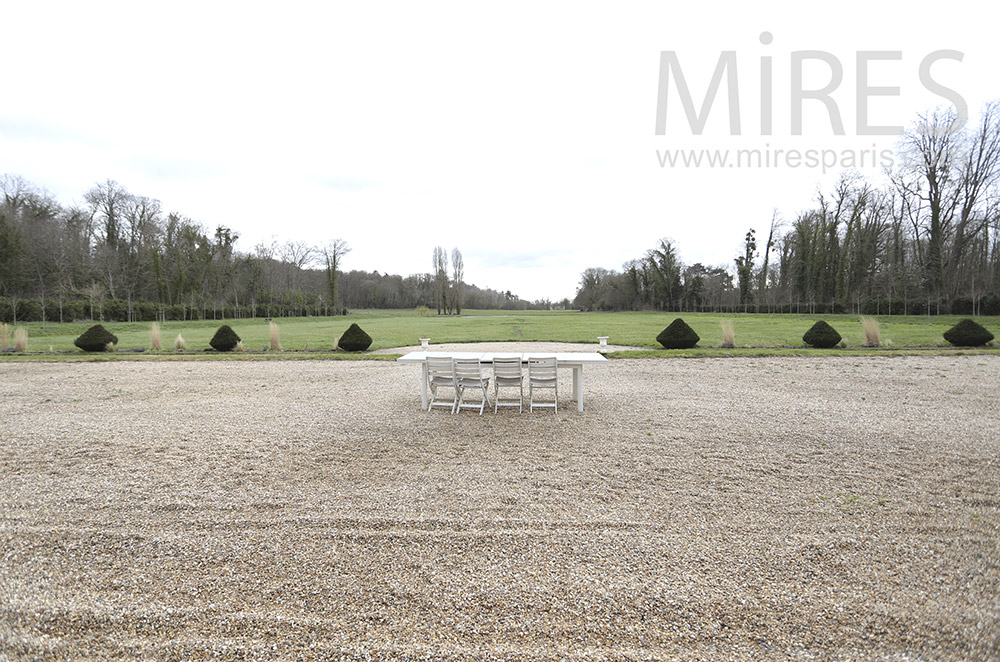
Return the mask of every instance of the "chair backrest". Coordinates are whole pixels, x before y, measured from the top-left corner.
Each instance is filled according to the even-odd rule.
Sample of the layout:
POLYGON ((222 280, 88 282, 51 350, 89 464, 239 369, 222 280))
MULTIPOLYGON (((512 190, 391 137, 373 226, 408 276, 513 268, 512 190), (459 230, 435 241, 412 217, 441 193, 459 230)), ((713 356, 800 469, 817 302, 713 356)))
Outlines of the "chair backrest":
POLYGON ((538 379, 555 379, 557 374, 557 363, 555 357, 529 357, 528 364, 528 370, 529 378, 538 379))
POLYGON ((426 359, 428 375, 429 379, 438 378, 451 379, 454 375, 454 360, 450 357, 430 357, 426 359))
POLYGON ((462 359, 456 358, 454 362, 455 377, 460 380, 465 379, 471 379, 478 380, 482 378, 481 363, 478 358, 468 359, 462 359))
POLYGON ((493 362, 494 376, 501 378, 519 378, 522 374, 522 365, 520 357, 494 357, 493 362))

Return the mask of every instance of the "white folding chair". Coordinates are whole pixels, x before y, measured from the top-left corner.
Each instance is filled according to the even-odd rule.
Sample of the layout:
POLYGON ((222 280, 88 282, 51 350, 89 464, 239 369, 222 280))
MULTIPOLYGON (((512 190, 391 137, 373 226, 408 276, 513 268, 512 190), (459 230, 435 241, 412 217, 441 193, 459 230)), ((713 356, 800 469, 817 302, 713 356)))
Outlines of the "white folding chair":
POLYGON ((518 355, 514 357, 494 357, 493 362, 494 384, 494 413, 502 406, 518 406, 519 412, 523 412, 523 379, 521 359, 518 355), (519 391, 519 396, 517 400, 501 400, 499 390, 499 388, 517 387, 519 391))
POLYGON ((480 358, 466 359, 455 358, 454 363, 455 381, 458 393, 458 404, 454 411, 456 413, 462 408, 478 408, 481 415, 488 402, 488 394, 489 378, 483 376, 480 358), (465 403, 464 398, 466 389, 476 389, 481 390, 482 399, 479 404, 465 403))
POLYGON ((555 357, 529 357, 528 364, 529 398, 529 411, 533 412, 535 407, 543 408, 550 407, 557 411, 558 390, 557 385, 557 363, 555 357), (542 401, 536 404, 534 398, 534 392, 536 388, 541 389, 552 389, 554 394, 552 402, 542 401))
POLYGON ((450 407, 452 413, 455 412, 458 401, 459 388, 456 382, 455 375, 454 362, 451 357, 435 357, 426 359, 428 385, 431 392, 431 398, 427 409, 429 413, 434 406, 450 407), (451 402, 437 400, 438 387, 453 388, 453 397, 451 402))

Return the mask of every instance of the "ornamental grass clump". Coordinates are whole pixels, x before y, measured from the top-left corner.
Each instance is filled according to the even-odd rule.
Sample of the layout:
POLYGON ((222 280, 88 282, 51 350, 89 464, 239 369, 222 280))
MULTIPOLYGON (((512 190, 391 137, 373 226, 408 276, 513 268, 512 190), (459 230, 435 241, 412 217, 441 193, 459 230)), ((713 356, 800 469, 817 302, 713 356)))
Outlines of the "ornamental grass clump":
POLYGON ((879 323, 876 319, 869 317, 861 317, 860 320, 866 340, 866 345, 870 347, 879 347, 881 344, 880 329, 879 323))
POLYGON ((224 352, 234 351, 241 342, 241 338, 234 332, 230 326, 226 325, 221 325, 209 343, 211 347, 217 351, 224 352))
POLYGON ((665 349, 686 349, 695 347, 700 338, 694 330, 680 318, 677 318, 655 338, 665 349))
POLYGON ((842 337, 836 330, 823 320, 819 320, 803 336, 803 340, 809 345, 818 348, 832 348, 841 342, 842 337))
POLYGON ((181 333, 179 333, 175 340, 175 347, 176 351, 184 351, 186 348, 186 342, 181 333))
POLYGON ((108 331, 100 324, 96 324, 89 328, 74 341, 74 345, 86 352, 99 352, 112 351, 114 346, 118 343, 118 337, 108 331))
POLYGON ((27 329, 23 327, 17 327, 14 332, 14 350, 17 352, 27 352, 28 348, 28 336, 27 329))
POLYGON ((270 338, 269 349, 271 351, 282 351, 282 350, 278 325, 272 321, 269 324, 269 334, 270 338))
POLYGON ((337 347, 351 352, 367 350, 372 343, 373 339, 354 322, 350 326, 338 340, 337 347))
POLYGON ((735 335, 734 324, 732 320, 721 320, 720 324, 722 332, 723 341, 721 345, 722 348, 735 348, 735 335))
POLYGON ((994 339, 994 335, 978 323, 971 319, 963 319, 943 334, 944 338, 952 345, 966 347, 975 347, 985 345, 994 339))
POLYGON ((162 344, 160 328, 159 324, 154 322, 151 326, 150 331, 150 346, 151 350, 158 351, 162 351, 162 344))

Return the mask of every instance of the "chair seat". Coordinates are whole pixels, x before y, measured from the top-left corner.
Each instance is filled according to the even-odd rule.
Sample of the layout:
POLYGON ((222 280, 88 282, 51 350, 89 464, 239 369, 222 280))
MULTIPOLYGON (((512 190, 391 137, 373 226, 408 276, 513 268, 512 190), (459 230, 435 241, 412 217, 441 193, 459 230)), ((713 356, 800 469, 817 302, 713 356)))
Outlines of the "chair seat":
POLYGON ((488 386, 489 381, 486 379, 461 378, 457 380, 460 387, 473 387, 478 388, 484 386, 488 386))
POLYGON ((528 362, 529 392, 529 411, 533 412, 536 407, 551 407, 558 414, 558 395, 557 362, 556 357, 531 357, 528 362), (535 388, 553 390, 553 401, 535 401, 535 388))
POLYGON ((455 382, 459 395, 455 413, 464 408, 478 408, 480 416, 488 403, 487 389, 489 384, 489 378, 482 375, 482 362, 478 359, 455 359, 455 382), (482 398, 479 404, 466 403, 465 398, 466 389, 480 389, 482 398))
POLYGON ((454 412, 459 400, 459 388, 455 379, 453 360, 449 357, 435 358, 427 360, 427 382, 431 392, 431 398, 427 408, 429 413, 435 406, 448 407, 454 412), (453 397, 451 401, 438 400, 438 390, 441 387, 453 389, 453 397))
POLYGON ((494 357, 493 367, 494 371, 494 412, 500 407, 518 407, 519 412, 523 410, 523 387, 524 383, 521 360, 521 356, 494 357), (514 387, 519 389, 517 399, 502 399, 500 389, 514 387))

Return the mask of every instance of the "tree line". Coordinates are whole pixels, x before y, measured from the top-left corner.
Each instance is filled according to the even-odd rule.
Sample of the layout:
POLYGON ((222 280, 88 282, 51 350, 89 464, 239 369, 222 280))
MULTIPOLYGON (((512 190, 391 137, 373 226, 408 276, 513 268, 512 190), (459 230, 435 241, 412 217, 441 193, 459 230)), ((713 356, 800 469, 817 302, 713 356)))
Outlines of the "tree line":
POLYGON ((594 267, 583 271, 574 304, 588 310, 736 311, 887 314, 1000 314, 1000 104, 986 104, 977 124, 962 126, 955 111, 941 110, 922 116, 900 141, 898 163, 879 184, 852 172, 844 173, 831 191, 818 193, 814 206, 785 223, 774 213, 766 240, 750 228, 743 240, 742 249, 729 266, 683 265, 674 242, 663 238, 642 257, 625 263, 620 271, 594 267))
POLYGON ((529 303, 512 294, 465 284, 462 254, 456 247, 451 254, 451 276, 444 248, 435 248, 435 272, 406 276, 343 270, 343 262, 351 249, 345 241, 334 237, 317 246, 304 241, 262 242, 246 253, 235 249, 239 234, 222 225, 212 231, 182 214, 164 211, 159 200, 131 193, 115 181, 100 182, 85 193, 81 204, 64 208, 48 193, 17 175, 0 175, 0 322, 85 320, 138 321, 327 315, 345 313, 347 308, 437 308, 438 312, 461 312, 462 308, 526 308, 552 305, 546 302, 529 303))

